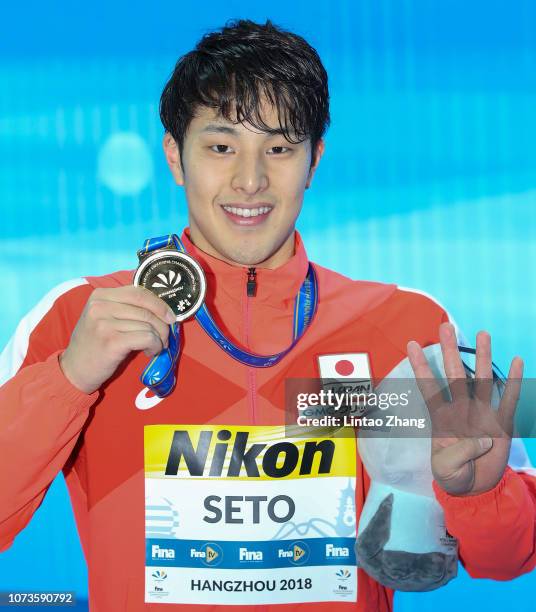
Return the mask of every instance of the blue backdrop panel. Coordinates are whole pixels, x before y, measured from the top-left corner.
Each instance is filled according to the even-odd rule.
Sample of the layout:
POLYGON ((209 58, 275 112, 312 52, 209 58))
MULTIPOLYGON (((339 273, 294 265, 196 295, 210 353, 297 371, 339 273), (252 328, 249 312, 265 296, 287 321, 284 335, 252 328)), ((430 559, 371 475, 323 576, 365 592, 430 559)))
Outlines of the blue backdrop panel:
MULTIPOLYGON (((526 1, 343 0, 329 3, 289 2, 206 2, 204 8, 165 0, 156 3, 96 0, 92 3, 34 2, 5 5, 0 26, 0 268, 4 298, 0 318, 0 345, 6 344, 18 321, 48 289, 65 279, 136 266, 135 250, 146 236, 180 231, 187 222, 184 194, 171 180, 161 152, 162 129, 157 116, 160 91, 178 56, 191 49, 202 34, 234 17, 268 18, 305 36, 318 50, 330 75, 332 126, 326 137, 326 151, 311 190, 307 191, 299 226, 311 259, 353 277, 393 282, 429 292, 443 303, 471 339, 483 328, 492 332, 495 358, 504 370, 515 353, 525 357, 527 376, 535 376, 536 314, 536 205, 535 40, 536 4, 526 1)), ((87 597, 87 574, 63 478, 58 476, 33 519, 9 550, 0 555, 0 589, 75 589, 80 598, 87 597)), ((396 595, 397 611, 470 609, 482 604, 491 612, 514 606, 516 612, 528 610, 536 581, 534 574, 506 583, 471 579, 462 570, 460 578, 435 593, 396 595)), ((527 439, 528 449, 536 460, 536 447, 527 439)))

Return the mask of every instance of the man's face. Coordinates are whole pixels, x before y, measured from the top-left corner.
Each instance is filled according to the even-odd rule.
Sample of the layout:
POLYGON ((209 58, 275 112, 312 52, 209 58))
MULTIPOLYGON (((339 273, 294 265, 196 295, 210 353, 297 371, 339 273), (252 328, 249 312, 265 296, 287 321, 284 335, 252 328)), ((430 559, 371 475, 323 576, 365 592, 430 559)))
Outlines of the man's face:
MULTIPOLYGON (((302 205, 304 191, 310 184, 324 148, 323 140, 319 142, 314 166, 310 168, 311 146, 309 138, 298 144, 289 143, 282 135, 271 135, 258 131, 249 124, 233 123, 217 115, 215 108, 199 107, 186 132, 181 163, 176 143, 168 133, 164 138, 164 150, 176 183, 185 187, 188 206, 191 239, 197 247, 223 260, 249 266, 277 267, 293 255, 294 227, 302 205)), ((279 128, 276 110, 270 105, 263 105, 263 120, 271 127, 279 128)))

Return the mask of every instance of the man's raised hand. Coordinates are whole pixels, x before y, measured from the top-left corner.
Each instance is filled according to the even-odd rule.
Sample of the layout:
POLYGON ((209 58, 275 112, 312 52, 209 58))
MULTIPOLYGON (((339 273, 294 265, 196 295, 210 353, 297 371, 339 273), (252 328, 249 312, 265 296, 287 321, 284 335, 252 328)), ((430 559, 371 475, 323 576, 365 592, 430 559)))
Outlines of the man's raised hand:
POLYGON ((523 373, 523 361, 518 356, 512 360, 506 386, 497 411, 491 405, 493 386, 491 348, 491 338, 487 332, 478 332, 476 346, 476 367, 474 380, 467 379, 458 348, 454 327, 451 323, 443 323, 439 330, 441 348, 452 401, 445 400, 420 345, 413 340, 407 344, 408 356, 420 390, 428 408, 432 424, 431 465, 435 480, 444 490, 453 495, 475 495, 491 489, 500 481, 507 465, 510 450, 514 419, 523 373))

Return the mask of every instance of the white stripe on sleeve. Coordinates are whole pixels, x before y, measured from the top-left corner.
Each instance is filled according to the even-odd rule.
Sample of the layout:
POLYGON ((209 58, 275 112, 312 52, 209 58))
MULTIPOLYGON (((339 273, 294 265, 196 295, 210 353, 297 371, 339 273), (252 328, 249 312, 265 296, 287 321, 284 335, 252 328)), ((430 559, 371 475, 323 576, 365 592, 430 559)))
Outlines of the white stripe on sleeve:
POLYGON ((2 385, 17 373, 25 358, 28 350, 29 338, 35 328, 51 308, 56 300, 63 294, 72 289, 80 285, 89 284, 85 278, 76 278, 64 282, 56 286, 47 293, 27 315, 22 318, 17 327, 13 335, 0 356, 0 385, 2 385))

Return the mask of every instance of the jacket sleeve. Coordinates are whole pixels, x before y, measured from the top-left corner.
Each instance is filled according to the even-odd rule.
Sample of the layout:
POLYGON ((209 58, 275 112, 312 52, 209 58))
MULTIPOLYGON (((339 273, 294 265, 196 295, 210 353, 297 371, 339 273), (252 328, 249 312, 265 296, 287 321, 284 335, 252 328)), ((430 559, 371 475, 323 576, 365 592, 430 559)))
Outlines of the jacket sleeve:
POLYGON ((463 497, 449 495, 434 482, 433 486, 435 494, 445 513, 445 524, 448 531, 458 539, 460 560, 470 575, 475 578, 490 578, 498 580, 508 580, 532 570, 536 564, 536 476, 524 471, 517 471, 507 466, 503 477, 494 488, 479 495, 463 497))
MULTIPOLYGON (((445 512, 445 524, 448 531, 458 539, 460 560, 469 574, 475 578, 489 578, 499 580, 509 580, 532 570, 536 565, 536 471, 532 468, 521 438, 513 438, 509 461, 502 478, 494 488, 479 495, 463 497, 449 495, 433 481, 434 494, 445 512)), ((465 346, 469 345, 450 314, 445 311, 442 320, 448 320, 455 325, 459 345, 465 346)))
POLYGON ((60 285, 47 294, 27 316, 22 319, 14 335, 0 357, 0 483, 0 551, 6 550, 13 542, 14 538, 27 524, 42 501, 52 481, 62 468, 72 451, 89 413, 89 409, 99 396, 98 390, 89 395, 80 391, 67 380, 59 365, 59 357, 69 342, 71 333, 92 290, 83 278, 60 285))

